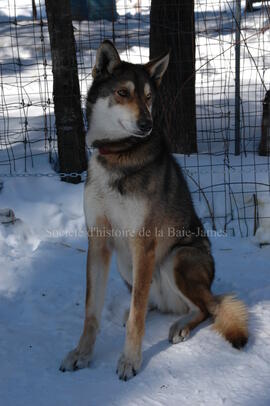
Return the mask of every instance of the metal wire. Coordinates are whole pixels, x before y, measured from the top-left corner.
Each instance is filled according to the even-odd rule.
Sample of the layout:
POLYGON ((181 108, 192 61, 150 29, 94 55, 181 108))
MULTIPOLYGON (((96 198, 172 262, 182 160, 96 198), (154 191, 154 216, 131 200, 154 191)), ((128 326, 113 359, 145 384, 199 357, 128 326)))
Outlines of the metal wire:
MULTIPOLYGON (((211 215, 203 213, 205 219, 214 217, 225 229, 244 236, 253 232, 253 207, 256 201, 252 196, 270 196, 270 173, 269 156, 263 157, 258 156, 258 146, 261 136, 262 102, 270 81, 270 0, 253 5, 253 12, 246 12, 242 1, 240 40, 236 38, 236 0, 195 0, 195 45, 196 107, 198 154, 179 158, 187 178, 194 177, 190 184, 191 190, 202 202, 207 198, 206 210, 211 206, 211 215), (235 122, 234 98, 235 90, 235 46, 240 46, 240 122, 235 122), (234 132, 237 124, 240 130, 240 157, 234 157, 235 136, 234 132), (247 203, 251 197, 253 204, 247 203)), ((33 18, 32 1, 2 0, 0 7, 0 178, 57 177, 78 177, 77 173, 58 173, 53 171, 57 166, 57 143, 54 119, 52 88, 51 55, 44 0, 36 0, 36 19, 33 18), (40 171, 40 164, 49 161, 52 165, 52 171, 40 171)), ((113 22, 102 19, 95 21, 73 21, 76 43, 80 85, 83 106, 87 90, 91 83, 91 71, 94 64, 96 51, 101 41, 106 38, 112 39, 119 50, 123 59, 144 63, 149 59, 150 0, 131 1, 127 0, 116 0, 118 18, 113 22)), ((166 23, 168 35, 173 34, 173 28, 166 23)))

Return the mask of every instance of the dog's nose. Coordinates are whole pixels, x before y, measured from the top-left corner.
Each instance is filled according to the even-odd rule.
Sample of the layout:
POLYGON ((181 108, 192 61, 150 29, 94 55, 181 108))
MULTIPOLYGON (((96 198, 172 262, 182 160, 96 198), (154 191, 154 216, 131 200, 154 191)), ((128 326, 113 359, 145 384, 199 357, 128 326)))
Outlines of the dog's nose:
POLYGON ((138 120, 138 126, 141 131, 145 133, 148 133, 151 129, 152 131, 152 120, 148 119, 144 119, 146 118, 138 120))

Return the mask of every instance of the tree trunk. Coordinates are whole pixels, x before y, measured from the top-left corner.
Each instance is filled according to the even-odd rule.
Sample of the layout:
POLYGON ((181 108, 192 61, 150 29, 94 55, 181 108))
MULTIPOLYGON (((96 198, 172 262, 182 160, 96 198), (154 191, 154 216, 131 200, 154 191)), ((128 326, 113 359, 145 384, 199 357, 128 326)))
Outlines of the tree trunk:
POLYGON ((32 7, 33 19, 36 20, 37 20, 37 10, 35 0, 32 0, 32 7))
POLYGON ((269 156, 270 154, 270 89, 268 92, 267 90, 263 103, 263 111, 262 120, 261 133, 261 137, 259 147, 259 155, 264 156, 269 156))
POLYGON ((159 0, 152 0, 150 18, 150 58, 156 57, 164 52, 170 50, 170 62, 161 84, 159 95, 155 102, 154 115, 155 128, 160 131, 161 127, 162 128, 171 146, 172 152, 184 153, 189 154, 197 151, 196 126, 195 95, 195 39, 194 16, 194 0, 169 0, 165 1, 159 0))
MULTIPOLYGON (((70 0, 63 0, 59 1, 51 0, 45 0, 51 46, 53 79, 53 88, 54 106, 58 146, 60 172, 69 173, 75 172, 80 173, 86 169, 87 165, 85 146, 85 132, 81 104, 76 55, 75 42, 72 23, 70 4, 70 0)), ((79 175, 76 177, 66 177, 61 179, 73 183, 77 183, 82 179, 79 175)))
POLYGON ((246 6, 245 10, 248 12, 252 12, 253 10, 253 1, 251 0, 246 0, 246 6))

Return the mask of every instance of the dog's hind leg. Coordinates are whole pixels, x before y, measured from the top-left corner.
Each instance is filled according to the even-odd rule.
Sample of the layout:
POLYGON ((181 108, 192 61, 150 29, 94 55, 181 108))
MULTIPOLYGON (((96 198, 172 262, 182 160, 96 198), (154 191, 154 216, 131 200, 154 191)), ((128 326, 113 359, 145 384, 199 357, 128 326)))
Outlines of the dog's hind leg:
POLYGON ((89 239, 89 243, 87 261, 87 279, 86 294, 85 317, 83 332, 76 348, 67 354, 60 367, 60 371, 74 370, 83 368, 89 366, 98 330, 103 307, 111 254, 111 250, 108 245, 108 241, 105 237, 97 236, 92 236, 89 239))
POLYGON ((214 263, 211 254, 194 247, 186 247, 178 250, 174 260, 174 266, 171 270, 173 273, 175 284, 181 293, 198 311, 185 323, 181 320, 173 324, 168 335, 171 342, 176 343, 182 341, 187 338, 191 330, 193 329, 210 315, 214 317, 214 329, 219 333, 236 348, 240 349, 245 345, 248 339, 248 313, 244 303, 237 299, 232 295, 214 296, 211 292, 211 285, 214 275, 214 263))
POLYGON ((169 341, 175 344, 186 340, 189 336, 190 332, 202 322, 209 317, 209 307, 212 302, 216 303, 211 293, 210 289, 214 274, 214 264, 211 255, 193 247, 184 247, 186 248, 181 248, 176 252, 172 269, 170 269, 171 277, 174 289, 178 289, 179 293, 184 301, 186 301, 190 311, 180 319, 173 323, 169 331, 169 341))
POLYGON ((169 331, 169 340, 172 344, 176 344, 181 342, 187 340, 190 334, 190 331, 196 327, 203 321, 208 317, 208 314, 200 311, 196 312, 190 312, 192 313, 185 316, 184 316, 172 324, 169 331))

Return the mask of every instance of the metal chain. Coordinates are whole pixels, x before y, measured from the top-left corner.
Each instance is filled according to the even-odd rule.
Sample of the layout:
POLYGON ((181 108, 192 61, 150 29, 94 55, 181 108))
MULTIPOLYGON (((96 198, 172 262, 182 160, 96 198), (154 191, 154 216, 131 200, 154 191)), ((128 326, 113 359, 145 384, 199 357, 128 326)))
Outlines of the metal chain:
POLYGON ((30 177, 57 177, 64 178, 68 177, 75 178, 79 176, 83 177, 86 176, 86 170, 85 172, 79 173, 75 172, 67 173, 58 173, 54 172, 46 173, 29 173, 25 172, 21 173, 5 173, 1 174, 0 172, 0 179, 1 177, 6 178, 13 178, 17 177, 21 178, 30 177))
MULTIPOLYGON (((218 169, 212 169, 212 170, 200 168, 182 168, 184 173, 193 174, 199 173, 200 175, 205 174, 224 174, 224 169, 226 172, 241 173, 269 173, 269 168, 263 168, 245 167, 239 168, 229 167, 231 168, 225 167, 221 167, 218 169)), ((29 173, 25 172, 19 173, 0 173, 0 178, 13 178, 17 177, 21 178, 34 177, 57 177, 64 178, 68 177, 75 178, 79 176, 86 177, 87 172, 85 171, 81 173, 74 172, 68 173, 61 172, 61 173, 52 172, 46 173, 29 173)))

